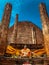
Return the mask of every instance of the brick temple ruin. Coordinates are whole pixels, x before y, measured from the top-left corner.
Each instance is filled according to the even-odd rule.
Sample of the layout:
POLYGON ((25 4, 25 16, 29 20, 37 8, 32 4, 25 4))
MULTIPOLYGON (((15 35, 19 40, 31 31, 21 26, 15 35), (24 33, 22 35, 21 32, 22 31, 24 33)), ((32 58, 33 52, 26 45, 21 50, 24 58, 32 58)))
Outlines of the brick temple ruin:
MULTIPOLYGON (((18 64, 16 63, 17 59, 12 59, 14 58, 10 59, 12 58, 8 59, 10 58, 4 58, 4 57, 6 53, 6 49, 8 45, 10 45, 14 47, 15 48, 23 48, 24 45, 26 45, 31 49, 39 49, 44 48, 46 53, 47 57, 49 57, 49 18, 47 13, 45 4, 43 3, 41 3, 39 9, 40 7, 40 15, 42 22, 42 30, 36 26, 37 25, 30 23, 32 22, 26 21, 21 21, 23 22, 19 21, 18 17, 19 19, 19 15, 17 13, 16 15, 15 22, 13 26, 9 28, 10 18, 11 17, 12 5, 8 3, 7 3, 5 7, 4 14, 3 15, 2 22, 0 24, 0 65, 16 65, 18 64)), ((39 59, 31 59, 31 60, 33 64, 31 65, 39 65, 35 63, 38 63, 39 61, 42 62, 42 59, 44 64, 38 64, 41 65, 48 65, 49 58, 45 58, 43 59, 37 58, 39 59), (47 62, 45 61, 48 60, 47 62)), ((20 62, 21 63, 17 65, 19 65, 21 65, 22 61, 24 60, 25 62, 25 59, 23 59, 19 60, 20 62)), ((28 60, 30 60, 29 58, 28 60)))

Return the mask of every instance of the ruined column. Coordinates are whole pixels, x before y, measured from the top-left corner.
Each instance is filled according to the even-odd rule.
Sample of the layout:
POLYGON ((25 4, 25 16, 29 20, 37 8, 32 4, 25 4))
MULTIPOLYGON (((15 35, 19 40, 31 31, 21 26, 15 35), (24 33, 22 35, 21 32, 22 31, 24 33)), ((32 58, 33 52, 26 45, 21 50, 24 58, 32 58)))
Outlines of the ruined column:
POLYGON ((3 55, 5 51, 5 48, 7 44, 7 40, 8 30, 10 19, 12 7, 11 4, 7 3, 5 7, 5 8, 2 20, 2 24, 1 35, 1 43, 0 47, 1 45, 0 49, 1 47, 0 53, 3 55))
POLYGON ((13 30, 10 41, 10 43, 16 43, 17 32, 18 24, 18 13, 16 16, 16 19, 13 30))
POLYGON ((36 32, 33 26, 32 31, 32 43, 35 44, 37 43, 36 38, 36 32))
POLYGON ((44 40, 44 46, 47 56, 49 56, 49 20, 47 12, 46 7, 44 3, 41 3, 40 6, 40 15, 42 22, 42 27, 44 40))

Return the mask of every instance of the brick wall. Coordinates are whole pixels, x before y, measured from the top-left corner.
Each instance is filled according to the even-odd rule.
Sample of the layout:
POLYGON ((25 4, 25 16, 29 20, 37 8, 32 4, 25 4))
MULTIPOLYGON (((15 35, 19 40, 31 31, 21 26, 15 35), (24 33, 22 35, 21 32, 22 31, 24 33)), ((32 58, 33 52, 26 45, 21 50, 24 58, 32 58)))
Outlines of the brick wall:
MULTIPOLYGON (((36 36, 35 34, 36 37, 35 36, 36 39, 36 43, 39 44, 43 44, 43 37, 41 29, 40 29, 36 26, 33 24, 29 22, 18 22, 18 27, 17 32, 16 43, 21 44, 33 44, 32 37, 32 28, 34 28, 36 33, 36 36)), ((9 39, 11 38, 10 35, 11 36, 13 29, 13 27, 11 27, 9 31, 9 39)))

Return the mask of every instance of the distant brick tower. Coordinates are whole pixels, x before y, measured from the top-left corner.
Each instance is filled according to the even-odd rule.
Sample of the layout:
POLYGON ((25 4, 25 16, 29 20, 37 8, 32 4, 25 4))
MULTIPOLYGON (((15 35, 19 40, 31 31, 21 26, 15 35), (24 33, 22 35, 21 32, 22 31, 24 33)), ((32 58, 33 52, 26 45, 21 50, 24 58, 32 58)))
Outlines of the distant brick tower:
POLYGON ((1 47, 0 48, 3 48, 0 50, 0 54, 4 54, 7 43, 7 40, 8 30, 10 19, 11 12, 12 8, 11 4, 7 3, 5 7, 5 8, 2 20, 2 26, 1 33, 2 31, 1 36, 1 46, 0 44, 1 47))
POLYGON ((42 27, 44 39, 44 44, 47 56, 49 56, 49 21, 48 14, 47 13, 45 4, 41 3, 40 6, 40 14, 42 22, 42 27))
POLYGON ((10 43, 16 43, 16 38, 17 34, 18 24, 18 13, 16 16, 16 20, 14 26, 13 31, 11 35, 10 43))

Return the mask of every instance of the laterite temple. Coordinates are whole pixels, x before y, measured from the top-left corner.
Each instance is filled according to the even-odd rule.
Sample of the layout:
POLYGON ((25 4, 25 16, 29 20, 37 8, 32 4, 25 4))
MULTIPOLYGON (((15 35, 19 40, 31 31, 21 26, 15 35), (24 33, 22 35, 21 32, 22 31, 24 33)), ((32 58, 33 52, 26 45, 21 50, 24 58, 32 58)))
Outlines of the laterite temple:
MULTIPOLYGON (((39 55, 41 57, 41 56, 43 57, 44 56, 45 57, 44 55, 46 55, 46 58, 49 57, 49 18, 46 10, 46 7, 44 3, 42 3, 39 5, 39 9, 40 9, 40 17, 41 17, 41 21, 42 21, 42 30, 36 26, 37 26, 29 21, 19 21, 19 15, 17 13, 15 18, 15 21, 13 26, 9 28, 10 18, 11 17, 12 5, 8 3, 6 4, 6 6, 5 6, 4 14, 3 14, 2 22, 0 23, 0 65, 22 65, 23 64, 23 62, 25 62, 25 60, 23 56, 23 60, 22 60, 22 58, 21 59, 19 59, 19 62, 21 62, 18 64, 18 61, 17 58, 14 57, 14 58, 11 58, 11 56, 13 56, 14 53, 12 53, 13 52, 13 50, 15 51, 15 55, 17 52, 16 52, 16 49, 20 50, 23 49, 23 48, 26 44, 27 48, 29 48, 33 52, 33 57, 35 57, 36 58, 37 57, 38 58, 39 55), (34 55, 34 52, 36 55, 34 55), (12 46, 10 47, 10 46, 12 46), (7 48, 9 48, 7 49, 7 48), (12 50, 12 49, 14 49, 12 50), (37 53, 36 52, 37 51, 37 53), (40 52, 38 53, 38 52, 40 52), (8 47, 9 46, 9 47, 8 47), (10 49, 11 49, 11 50, 10 49), (12 51, 11 50, 12 50, 12 51), (42 56, 43 55, 43 56, 42 56), (21 60, 22 60, 22 61, 21 60), (24 61, 23 60, 24 60, 24 61)), ((27 60, 28 60, 33 63, 32 65, 36 64, 35 65, 38 65, 38 61, 40 61, 40 63, 42 62, 42 60, 43 60, 44 65, 48 65, 48 62, 47 62, 44 60, 45 58, 40 61, 40 58, 39 59, 32 59, 32 55, 30 60, 30 57, 29 58, 27 57, 27 60), (36 60, 34 61, 34 60, 36 60), (34 62, 34 63, 33 62, 34 62)), ((39 65, 43 65, 43 64, 39 64, 39 65)), ((49 58, 47 60, 49 60, 49 58)), ((26 57, 25 57, 26 58, 26 57)))

